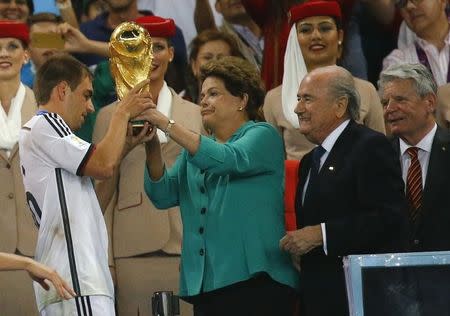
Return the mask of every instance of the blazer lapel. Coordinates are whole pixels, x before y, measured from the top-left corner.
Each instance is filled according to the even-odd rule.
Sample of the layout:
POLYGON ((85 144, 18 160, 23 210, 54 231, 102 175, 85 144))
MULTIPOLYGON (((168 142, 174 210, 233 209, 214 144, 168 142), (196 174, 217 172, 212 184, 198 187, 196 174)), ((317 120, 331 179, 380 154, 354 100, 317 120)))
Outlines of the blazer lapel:
POLYGON ((326 179, 333 176, 339 170, 343 163, 346 159, 346 154, 350 151, 353 144, 352 137, 352 132, 356 124, 352 119, 348 125, 337 139, 321 169, 319 173, 319 181, 326 179))
POLYGON ((317 187, 311 190, 308 190, 308 198, 305 197, 305 204, 302 203, 302 198, 306 180, 312 164, 312 152, 305 155, 300 164, 299 185, 297 189, 296 200, 297 224, 302 228, 303 217, 304 213, 302 209, 307 208, 315 199, 316 194, 319 190, 321 183, 326 182, 330 177, 334 177, 335 172, 340 168, 345 160, 345 153, 351 149, 352 143, 351 139, 352 137, 352 131, 356 123, 354 121, 350 121, 349 125, 344 130, 338 138, 319 172, 318 181, 315 183, 317 187))
POLYGON ((439 200, 443 197, 438 197, 436 194, 437 190, 433 190, 433 188, 438 188, 441 186, 449 185, 445 181, 445 177, 441 174, 448 174, 449 170, 448 161, 450 137, 439 126, 433 140, 425 184, 423 200, 423 206, 424 210, 432 210, 431 206, 435 200, 439 200))

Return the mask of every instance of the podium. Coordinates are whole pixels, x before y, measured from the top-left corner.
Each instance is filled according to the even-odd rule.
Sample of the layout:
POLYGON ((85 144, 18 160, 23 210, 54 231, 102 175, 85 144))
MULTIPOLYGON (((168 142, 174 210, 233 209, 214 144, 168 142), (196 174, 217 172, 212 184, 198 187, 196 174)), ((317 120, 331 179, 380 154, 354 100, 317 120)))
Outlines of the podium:
POLYGON ((427 252, 363 255, 350 255, 343 259, 350 315, 355 316, 421 316, 450 315, 450 251, 442 252, 427 252))

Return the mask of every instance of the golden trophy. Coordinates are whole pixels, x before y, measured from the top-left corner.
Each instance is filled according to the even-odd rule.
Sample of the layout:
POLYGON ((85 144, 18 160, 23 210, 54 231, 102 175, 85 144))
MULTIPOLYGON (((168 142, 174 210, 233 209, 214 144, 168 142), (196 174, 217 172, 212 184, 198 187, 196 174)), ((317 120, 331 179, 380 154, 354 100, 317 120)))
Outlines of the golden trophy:
MULTIPOLYGON (((117 97, 120 101, 136 84, 150 77, 153 57, 152 40, 147 30, 133 22, 124 22, 117 26, 111 36, 109 44, 110 56, 110 65, 111 73, 115 81, 117 97)), ((144 121, 132 121, 134 132, 143 127, 144 121)))

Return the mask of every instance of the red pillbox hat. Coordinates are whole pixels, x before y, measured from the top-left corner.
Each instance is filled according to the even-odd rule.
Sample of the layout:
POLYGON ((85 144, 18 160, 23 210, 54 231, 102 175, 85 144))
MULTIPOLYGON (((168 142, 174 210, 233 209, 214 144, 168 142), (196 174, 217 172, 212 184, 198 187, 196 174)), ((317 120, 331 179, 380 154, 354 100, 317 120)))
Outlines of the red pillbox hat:
POLYGON ((288 14, 289 22, 290 26, 298 21, 308 17, 317 16, 330 16, 336 18, 338 22, 341 22, 342 15, 341 10, 339 4, 335 1, 314 0, 310 0, 301 4, 292 6, 288 14))
POLYGON ((147 30, 152 37, 162 37, 166 38, 174 36, 176 29, 174 20, 169 18, 164 18, 157 16, 143 16, 145 17, 140 17, 135 20, 136 24, 137 23, 147 30))
POLYGON ((29 30, 28 26, 24 23, 11 20, 0 20, 0 38, 11 37, 11 38, 15 38, 21 40, 25 43, 28 44, 29 40, 29 30))

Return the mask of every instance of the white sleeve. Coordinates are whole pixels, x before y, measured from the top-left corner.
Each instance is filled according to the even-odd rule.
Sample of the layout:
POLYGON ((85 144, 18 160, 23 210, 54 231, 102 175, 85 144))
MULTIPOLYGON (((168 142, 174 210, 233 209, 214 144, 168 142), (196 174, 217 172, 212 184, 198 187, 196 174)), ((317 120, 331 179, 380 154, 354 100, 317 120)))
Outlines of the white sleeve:
POLYGON ((61 118, 51 113, 44 115, 31 130, 33 146, 35 146, 40 157, 48 164, 54 168, 60 168, 77 175, 81 175, 83 169, 95 146, 81 139, 71 132, 71 131, 61 118))

